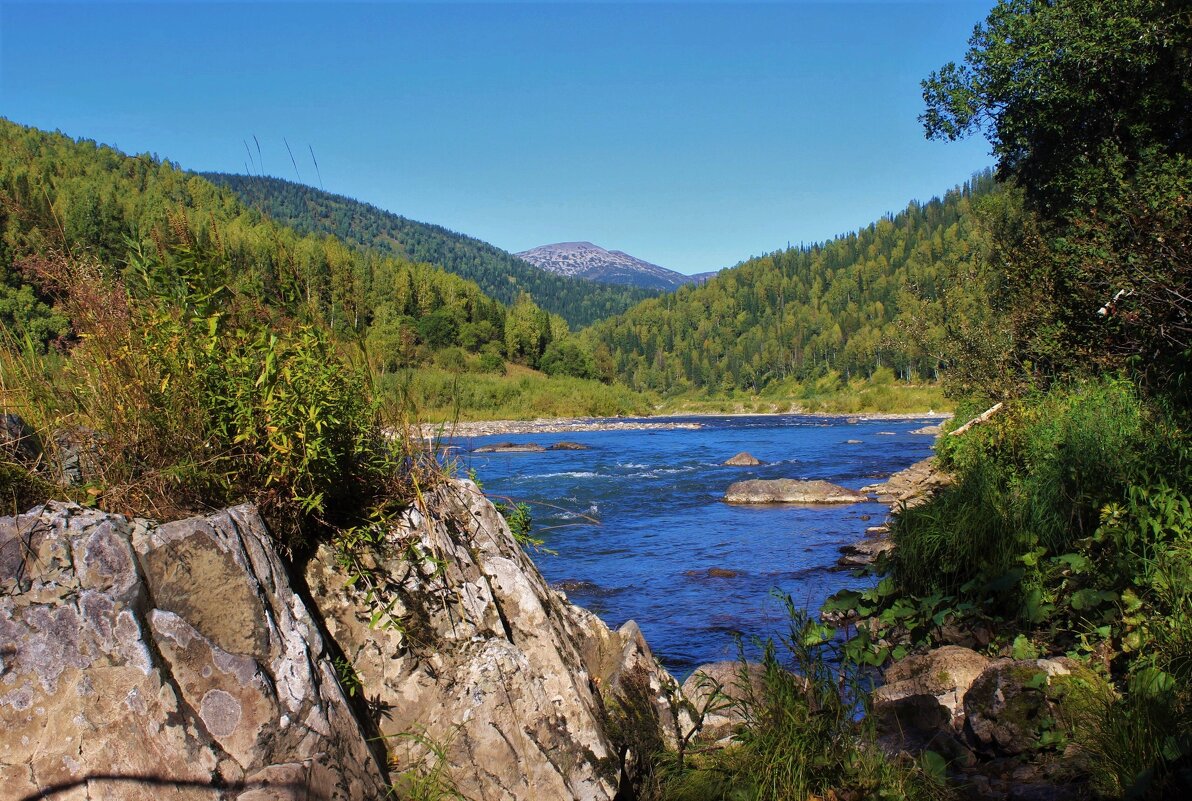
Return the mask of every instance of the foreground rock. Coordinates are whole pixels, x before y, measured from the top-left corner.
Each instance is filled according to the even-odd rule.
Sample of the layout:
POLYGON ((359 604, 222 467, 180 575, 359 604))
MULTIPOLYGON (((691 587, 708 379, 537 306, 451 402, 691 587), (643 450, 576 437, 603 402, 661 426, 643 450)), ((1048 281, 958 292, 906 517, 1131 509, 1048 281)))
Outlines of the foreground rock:
POLYGON ((823 504, 843 504, 863 502, 870 499, 865 493, 848 489, 822 480, 804 481, 789 479, 751 480, 733 483, 727 490, 724 498, 725 502, 739 504, 768 504, 785 503, 814 505, 823 504))
POLYGON ((722 463, 726 466, 757 466, 764 463, 744 450, 722 463))
POLYGON ((476 453, 512 453, 531 452, 536 453, 545 452, 546 448, 535 443, 523 443, 505 442, 477 447, 474 451, 476 453))
POLYGON ((705 742, 721 740, 733 734, 746 720, 741 702, 763 699, 765 687, 765 670, 761 664, 736 661, 723 661, 698 666, 682 685, 683 695, 696 711, 703 714, 703 723, 697 739, 705 742))
POLYGON ((918 729, 946 729, 960 735, 964 729, 964 699, 971 686, 993 661, 989 658, 970 649, 957 646, 944 646, 923 654, 910 656, 891 665, 885 673, 885 684, 872 693, 873 712, 883 732, 906 732, 918 729))
POLYGON ((55 798, 292 800, 314 798, 350 801, 384 797, 388 784, 340 687, 323 638, 302 600, 293 593, 259 517, 251 507, 239 507, 208 517, 156 526, 67 504, 53 504, 19 517, 0 518, 0 783, 7 798, 39 798, 51 791, 55 798))
POLYGON ((904 506, 911 508, 925 503, 939 491, 953 483, 952 477, 941 470, 935 457, 928 457, 893 475, 885 482, 865 487, 862 491, 876 493, 879 502, 894 507, 904 506))
POLYGON ((325 545, 307 567, 307 581, 333 634, 353 666, 372 705, 383 712, 375 722, 389 743, 401 743, 399 769, 433 767, 441 750, 445 775, 464 797, 482 799, 613 799, 620 786, 620 749, 605 732, 610 707, 639 710, 660 740, 675 729, 666 693, 678 691, 674 680, 658 667, 634 623, 615 632, 549 587, 514 539, 504 520, 470 481, 448 482, 427 496, 424 509, 410 509, 387 534, 394 554, 374 566, 388 581, 372 600, 366 582, 355 581, 325 545), (370 628, 370 617, 380 607, 392 626, 370 628))

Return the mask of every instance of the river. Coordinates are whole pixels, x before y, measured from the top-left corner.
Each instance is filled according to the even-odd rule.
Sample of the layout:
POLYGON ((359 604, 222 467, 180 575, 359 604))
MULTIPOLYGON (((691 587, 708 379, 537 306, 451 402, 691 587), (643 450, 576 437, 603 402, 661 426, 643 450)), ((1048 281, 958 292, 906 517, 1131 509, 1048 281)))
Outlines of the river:
POLYGON ((933 437, 911 432, 939 418, 875 419, 780 415, 650 419, 654 422, 699 422, 701 429, 578 432, 563 434, 498 435, 457 440, 461 471, 474 470, 489 497, 531 504, 534 535, 545 542, 532 556, 548 581, 564 588, 572 601, 592 610, 613 628, 635 619, 660 661, 681 678, 703 663, 737 657, 737 639, 776 636, 785 631, 786 613, 778 594, 790 594, 797 604, 815 610, 831 592, 861 583, 847 572, 833 570, 841 547, 862 538, 866 527, 882 523, 888 510, 875 502, 834 507, 732 506, 720 500, 730 483, 749 478, 823 479, 854 489, 876 482, 932 453, 933 437), (587 445, 589 450, 550 450, 540 453, 472 453, 475 447, 505 441, 550 445, 563 440, 587 445), (757 467, 728 467, 720 463, 744 449, 765 463, 757 467))

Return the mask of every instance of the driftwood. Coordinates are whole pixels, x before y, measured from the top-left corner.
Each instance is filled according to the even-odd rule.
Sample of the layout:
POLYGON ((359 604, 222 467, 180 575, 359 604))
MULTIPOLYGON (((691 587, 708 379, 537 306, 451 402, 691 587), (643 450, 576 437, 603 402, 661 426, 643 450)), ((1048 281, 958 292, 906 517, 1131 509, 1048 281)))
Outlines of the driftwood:
POLYGON ((995 414, 1002 409, 1004 404, 999 402, 989 409, 958 428, 950 432, 950 436, 958 436, 963 434, 971 428, 987 421, 995 414))

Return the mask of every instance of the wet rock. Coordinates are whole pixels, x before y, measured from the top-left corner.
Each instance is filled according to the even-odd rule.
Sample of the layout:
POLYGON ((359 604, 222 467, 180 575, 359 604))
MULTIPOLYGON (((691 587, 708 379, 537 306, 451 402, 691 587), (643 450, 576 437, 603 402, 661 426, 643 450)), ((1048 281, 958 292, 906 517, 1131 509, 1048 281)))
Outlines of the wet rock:
POLYGON ((523 443, 505 442, 481 446, 473 450, 476 453, 515 453, 530 452, 537 453, 546 451, 544 447, 535 443, 523 443))
POLYGON ((937 423, 924 426, 920 428, 911 431, 910 433, 916 435, 921 435, 938 436, 942 430, 942 424, 937 423))
POLYGON ((735 578, 741 574, 737 571, 725 568, 713 567, 702 570, 691 570, 685 571, 684 575, 694 578, 735 578))
POLYGON ((549 450, 581 451, 590 449, 590 446, 581 443, 566 441, 560 441, 549 446, 549 450))
POLYGON ((456 788, 464 797, 518 800, 557 798, 611 799, 618 793, 621 763, 603 723, 619 696, 632 694, 650 714, 659 738, 675 728, 668 720, 667 692, 677 692, 677 684, 656 664, 635 623, 613 632, 592 613, 567 603, 564 596, 550 588, 512 536, 504 519, 470 481, 451 481, 428 493, 425 512, 411 508, 386 534, 396 548, 376 566, 388 585, 382 602, 392 625, 370 628, 369 619, 377 605, 339 563, 330 547, 321 547, 306 569, 307 581, 330 630, 360 678, 365 695, 384 713, 375 721, 388 742, 401 745, 402 764, 430 764, 435 758, 430 743, 439 747, 456 788))
POLYGON ((757 466, 764 463, 747 452, 742 451, 722 463, 726 466, 757 466))
POLYGON ((302 600, 294 594, 262 522, 250 505, 161 526, 55 502, 28 515, 0 519, 0 739, 0 781, 8 798, 39 797, 47 787, 61 788, 64 797, 118 798, 130 801, 195 798, 292 800, 380 798, 388 782, 338 683, 324 640, 302 600))
POLYGON ((842 504, 862 502, 869 499, 866 494, 820 480, 804 481, 790 479, 762 480, 755 479, 733 483, 727 490, 724 498, 725 502, 740 504, 763 504, 788 503, 814 505, 823 504, 842 504))

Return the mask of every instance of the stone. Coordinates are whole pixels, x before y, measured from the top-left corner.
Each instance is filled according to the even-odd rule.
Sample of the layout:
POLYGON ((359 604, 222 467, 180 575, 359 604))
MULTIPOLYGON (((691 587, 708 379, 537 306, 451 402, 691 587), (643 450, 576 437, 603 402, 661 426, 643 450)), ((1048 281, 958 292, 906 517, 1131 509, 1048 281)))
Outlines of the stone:
POLYGON ((828 504, 845 504, 862 502, 870 500, 865 493, 852 490, 822 480, 806 481, 787 479, 765 480, 756 479, 732 483, 725 494, 724 502, 739 504, 768 504, 787 503, 813 505, 828 504))
POLYGON ((657 666, 635 623, 613 632, 593 614, 568 603, 564 595, 550 588, 513 537, 505 520, 472 482, 453 479, 425 494, 425 503, 395 520, 386 536, 393 547, 376 565, 385 587, 370 599, 368 582, 354 581, 329 546, 321 546, 306 567, 306 580, 329 629, 361 682, 363 693, 378 712, 374 722, 400 772, 431 767, 442 753, 440 767, 463 797, 508 800, 561 798, 612 800, 621 788, 622 756, 604 726, 628 692, 642 700, 658 739, 675 730, 671 699, 677 698, 677 682, 657 666), (369 626, 378 604, 384 613, 381 626, 369 626))
POLYGON ((864 566, 874 563, 881 554, 891 552, 894 548, 894 541, 887 539, 868 539, 840 547, 840 552, 844 555, 836 562, 839 567, 857 567, 864 566))
POLYGON ((887 481, 862 488, 862 491, 876 493, 878 501, 895 508, 902 506, 912 508, 927 502, 939 491, 953 483, 953 478, 941 470, 935 457, 930 457, 914 464, 909 467, 890 476, 887 481))
POLYGON ((36 432, 20 416, 5 412, 0 418, 0 460, 10 460, 26 468, 32 469, 38 466, 43 454, 41 441, 36 432))
POLYGON ((55 797, 121 799, 128 801, 215 798, 241 801, 380 798, 387 793, 387 778, 341 688, 320 629, 300 597, 290 589, 287 574, 255 509, 248 505, 161 526, 62 503, 51 503, 27 515, 0 519, 0 779, 7 798, 41 797, 46 788, 57 788, 55 797))
POLYGON ((743 451, 726 460, 722 465, 729 466, 757 466, 764 463, 747 452, 743 451))
POLYGON ((474 450, 475 453, 516 453, 529 452, 534 453, 545 452, 546 449, 542 446, 535 443, 525 443, 503 442, 479 447, 474 450))
POLYGON ((883 684, 872 693, 873 711, 881 728, 923 728, 926 723, 932 728, 944 727, 960 733, 964 724, 964 698, 970 687, 991 663, 991 659, 970 649, 957 646, 944 646, 922 654, 908 656, 892 664, 885 672, 883 684))
POLYGON ((1037 750, 1044 733, 1059 733, 1063 730, 1065 717, 1058 711, 1070 692, 1085 693, 1101 686, 1101 680, 1088 669, 1066 658, 999 661, 988 666, 973 683, 964 699, 966 730, 970 740, 980 752, 994 756, 1012 756, 1037 750))
POLYGON ((739 571, 732 570, 725 568, 714 567, 701 570, 689 570, 684 572, 684 575, 694 578, 734 578, 740 575, 739 571))
POLYGON ((581 443, 566 441, 560 441, 549 446, 549 450, 555 450, 578 451, 589 450, 590 446, 581 443))
POLYGON ((683 695, 696 711, 698 716, 702 712, 702 726, 696 739, 708 742, 718 741, 730 736, 746 720, 742 704, 764 697, 765 687, 765 669, 760 663, 733 661, 724 661, 698 666, 682 685, 683 695))

